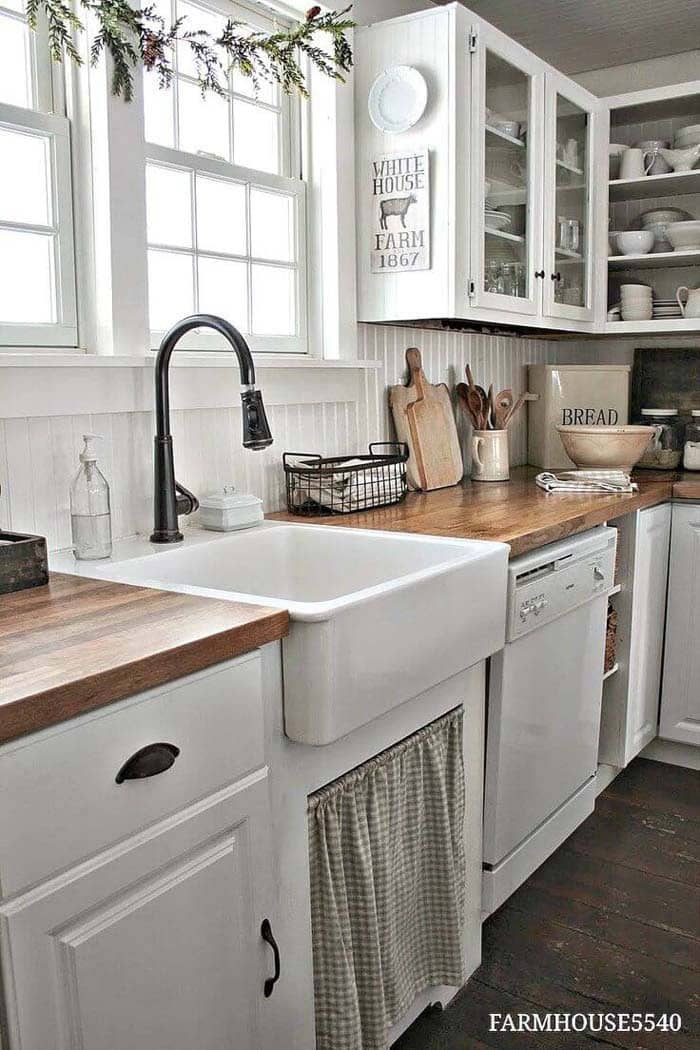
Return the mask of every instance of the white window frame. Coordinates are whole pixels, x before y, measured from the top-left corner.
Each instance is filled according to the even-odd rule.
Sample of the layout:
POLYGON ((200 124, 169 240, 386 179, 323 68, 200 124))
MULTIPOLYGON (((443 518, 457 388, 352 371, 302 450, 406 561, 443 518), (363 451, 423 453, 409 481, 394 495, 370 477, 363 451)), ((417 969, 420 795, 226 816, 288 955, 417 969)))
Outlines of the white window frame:
MULTIPOLYGON (((306 204, 307 187, 302 178, 302 139, 299 100, 290 97, 280 90, 280 123, 280 166, 282 175, 245 167, 205 154, 196 154, 146 141, 145 146, 146 161, 192 173, 199 172, 254 187, 272 189, 293 197, 295 201, 295 261, 293 265, 278 263, 282 268, 293 270, 295 275, 295 301, 296 333, 290 336, 246 334, 246 340, 255 352, 309 355, 308 327, 307 260, 308 246, 306 204)), ((238 18, 267 29, 276 16, 274 11, 261 9, 228 0, 187 0, 195 5, 229 18, 238 18)), ((255 263, 274 266, 276 262, 251 255, 240 256, 190 249, 180 249, 148 242, 148 249, 176 252, 195 257, 217 257, 247 262, 249 268, 248 283, 248 316, 252 324, 252 291, 250 269, 255 263)), ((203 351, 226 349, 226 345, 219 334, 208 330, 198 330, 183 338, 182 346, 203 351)), ((150 329, 150 347, 156 350, 165 332, 157 329, 150 329)), ((191 80, 187 75, 178 74, 176 69, 172 90, 177 93, 178 77, 191 80)), ((193 244, 195 244, 196 206, 193 199, 193 244)), ((231 97, 251 102, 250 97, 231 91, 231 97)), ((196 264, 193 268, 196 298, 197 269, 196 264)), ((178 134, 177 107, 175 113, 175 136, 178 134)), ((250 229, 247 230, 247 241, 250 248, 250 229)), ((144 71, 144 76, 154 75, 144 71)), ((232 127, 229 134, 236 134, 232 127)))
MULTIPOLYGON (((250 188, 275 189, 295 199, 294 247, 295 263, 285 263, 257 257, 252 254, 242 255, 148 243, 148 250, 160 250, 195 258, 217 258, 245 262, 249 267, 248 286, 248 317, 252 320, 252 286, 250 268, 257 263, 293 271, 295 275, 295 311, 297 330, 296 335, 258 335, 245 333, 246 340, 255 352, 307 353, 306 284, 306 257, 302 247, 305 243, 306 217, 306 186, 301 180, 292 179, 234 165, 205 156, 190 154, 160 146, 147 145, 147 161, 192 174, 198 172, 245 185, 248 193, 250 188)), ((183 341, 183 345, 193 349, 214 350, 228 347, 217 333, 203 329, 192 333, 183 341)), ((196 195, 192 196, 192 244, 196 246, 196 195)), ((157 349, 165 331, 151 329, 151 349, 157 349)), ((193 267, 196 303, 197 265, 193 267)), ((250 228, 247 229, 247 242, 250 247, 250 228)), ((227 318, 236 326, 237 318, 227 318)))
POLYGON ((76 311, 76 298, 70 148, 70 128, 67 118, 11 106, 0 103, 0 126, 22 133, 39 135, 48 140, 49 147, 52 215, 52 225, 10 222, 0 219, 0 229, 54 235, 54 261, 56 322, 40 324, 0 322, 0 347, 77 347, 78 339, 76 311))
MULTIPOLYGON (((46 22, 42 19, 36 32, 29 31, 33 106, 29 109, 0 102, 0 126, 22 133, 37 135, 48 140, 50 171, 52 225, 10 222, 0 219, 1 229, 54 235, 54 261, 56 322, 40 324, 0 322, 0 351, 30 347, 65 349, 78 347, 77 306, 72 188, 70 123, 66 117, 52 112, 56 96, 61 94, 54 80, 48 45, 46 22)), ((4 7, 0 1, 3 14, 25 22, 21 15, 4 7)))

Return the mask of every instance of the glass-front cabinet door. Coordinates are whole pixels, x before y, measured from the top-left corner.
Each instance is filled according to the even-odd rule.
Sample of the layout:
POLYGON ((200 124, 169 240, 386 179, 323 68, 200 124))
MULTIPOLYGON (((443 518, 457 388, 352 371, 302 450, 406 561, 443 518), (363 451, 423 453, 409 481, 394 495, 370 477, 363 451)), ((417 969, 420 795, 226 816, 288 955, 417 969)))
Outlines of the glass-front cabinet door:
POLYGON ((592 263, 595 242, 593 189, 596 104, 589 95, 567 80, 548 73, 546 79, 546 103, 545 214, 545 250, 544 313, 549 316, 581 320, 592 319, 594 298, 592 263))
POLYGON ((481 24, 475 32, 475 66, 472 126, 476 129, 471 201, 473 224, 471 301, 479 306, 501 311, 531 315, 538 312, 541 279, 536 276, 542 241, 541 195, 543 124, 543 77, 541 64, 530 54, 496 30, 481 24))

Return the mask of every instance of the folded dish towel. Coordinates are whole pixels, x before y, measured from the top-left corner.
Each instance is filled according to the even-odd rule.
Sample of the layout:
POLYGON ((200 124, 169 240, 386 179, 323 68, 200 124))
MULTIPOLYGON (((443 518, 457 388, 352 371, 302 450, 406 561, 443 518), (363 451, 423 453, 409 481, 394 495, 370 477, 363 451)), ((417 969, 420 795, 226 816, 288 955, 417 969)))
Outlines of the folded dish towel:
POLYGON ((631 481, 630 475, 620 470, 578 470, 561 472, 557 475, 551 472, 545 472, 538 474, 535 480, 538 486, 549 492, 583 492, 587 493, 606 492, 632 493, 638 490, 638 485, 631 481))

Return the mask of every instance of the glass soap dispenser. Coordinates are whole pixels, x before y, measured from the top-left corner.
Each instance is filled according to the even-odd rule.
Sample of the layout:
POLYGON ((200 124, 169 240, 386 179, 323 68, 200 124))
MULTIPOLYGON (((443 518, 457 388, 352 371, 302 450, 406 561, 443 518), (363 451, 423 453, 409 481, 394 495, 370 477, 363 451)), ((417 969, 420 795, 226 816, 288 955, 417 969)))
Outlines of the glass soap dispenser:
POLYGON ((72 484, 70 492, 70 502, 73 550, 77 560, 93 560, 110 557, 112 550, 110 501, 109 485, 97 466, 94 444, 99 435, 83 434, 84 447, 80 455, 80 468, 72 484))

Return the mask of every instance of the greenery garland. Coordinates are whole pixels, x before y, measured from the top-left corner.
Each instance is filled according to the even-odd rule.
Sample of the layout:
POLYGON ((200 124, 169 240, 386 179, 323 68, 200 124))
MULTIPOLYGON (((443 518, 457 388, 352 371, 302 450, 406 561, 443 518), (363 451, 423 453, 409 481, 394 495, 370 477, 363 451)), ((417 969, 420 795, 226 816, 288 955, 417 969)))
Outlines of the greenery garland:
MULTIPOLYGON (((140 64, 157 74, 161 87, 169 87, 173 76, 172 51, 178 41, 191 49, 202 91, 223 95, 228 72, 234 68, 251 79, 257 91, 263 81, 278 83, 286 94, 298 93, 308 98, 305 75, 300 65, 300 57, 304 56, 325 75, 342 82, 352 66, 352 50, 344 33, 355 24, 347 17, 350 8, 323 13, 318 5, 310 8, 303 20, 273 32, 253 31, 243 22, 228 20, 219 36, 214 37, 204 30, 188 27, 185 16, 168 26, 152 4, 136 10, 125 0, 78 0, 80 7, 95 17, 98 27, 90 48, 90 62, 94 65, 106 51, 113 63, 112 92, 130 102, 133 96, 133 70, 140 64)), ((84 31, 84 25, 71 6, 71 0, 27 0, 26 8, 29 26, 36 31, 40 13, 46 17, 51 58, 60 63, 66 55, 79 66, 83 62, 75 42, 76 35, 84 31)))

